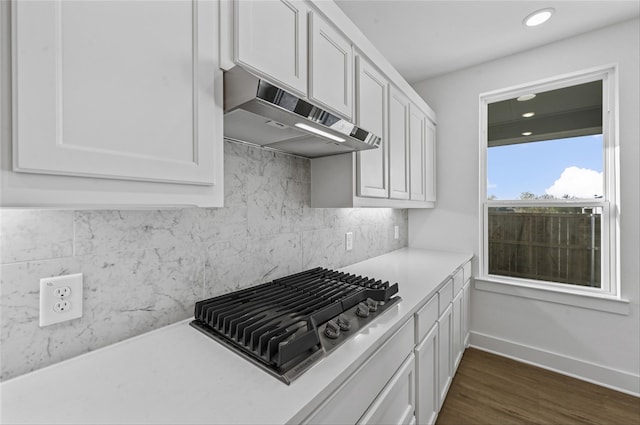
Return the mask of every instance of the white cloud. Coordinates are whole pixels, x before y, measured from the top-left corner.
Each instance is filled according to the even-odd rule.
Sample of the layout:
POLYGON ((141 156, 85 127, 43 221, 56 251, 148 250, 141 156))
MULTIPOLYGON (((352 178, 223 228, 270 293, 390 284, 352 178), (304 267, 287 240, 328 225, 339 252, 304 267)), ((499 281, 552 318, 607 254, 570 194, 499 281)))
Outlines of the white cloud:
POLYGON ((549 188, 545 189, 545 192, 558 198, 568 195, 571 197, 584 198, 592 198, 595 196, 601 196, 603 191, 603 173, 588 169, 572 166, 565 169, 557 180, 549 188))

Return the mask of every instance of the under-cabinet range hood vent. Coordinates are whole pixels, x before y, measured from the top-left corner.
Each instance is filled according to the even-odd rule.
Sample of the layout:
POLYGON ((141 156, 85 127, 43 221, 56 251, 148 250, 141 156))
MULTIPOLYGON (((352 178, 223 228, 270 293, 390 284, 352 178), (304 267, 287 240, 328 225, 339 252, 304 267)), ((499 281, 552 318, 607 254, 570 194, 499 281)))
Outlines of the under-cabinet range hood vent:
POLYGON ((311 158, 377 148, 381 141, 380 137, 358 127, 345 120, 259 78, 237 66, 224 74, 224 133, 226 138, 252 143, 311 158))

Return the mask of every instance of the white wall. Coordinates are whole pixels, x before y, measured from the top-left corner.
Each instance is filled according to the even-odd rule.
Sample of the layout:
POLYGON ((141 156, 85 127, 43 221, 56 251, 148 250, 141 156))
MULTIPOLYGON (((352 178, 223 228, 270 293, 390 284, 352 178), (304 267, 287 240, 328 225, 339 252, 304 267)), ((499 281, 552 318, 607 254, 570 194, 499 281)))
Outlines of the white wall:
POLYGON ((640 366, 639 269, 640 247, 639 190, 640 146, 639 57, 640 21, 637 19, 418 83, 413 86, 438 113, 438 202, 435 210, 409 211, 409 246, 478 252, 479 245, 478 190, 479 151, 478 146, 479 94, 594 67, 617 63, 619 67, 619 106, 621 167, 621 280, 622 297, 630 300, 630 314, 624 315, 494 293, 475 289, 472 294, 472 344, 629 392, 640 393, 640 366))

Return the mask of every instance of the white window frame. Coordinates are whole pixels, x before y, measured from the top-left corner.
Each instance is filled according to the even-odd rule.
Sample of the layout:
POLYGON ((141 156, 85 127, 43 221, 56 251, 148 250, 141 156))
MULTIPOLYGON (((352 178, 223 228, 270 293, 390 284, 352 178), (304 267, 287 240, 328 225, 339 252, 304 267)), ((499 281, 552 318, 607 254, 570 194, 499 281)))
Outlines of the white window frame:
POLYGON ((619 165, 617 64, 614 64, 541 80, 534 82, 480 94, 480 128, 479 207, 480 257, 479 265, 478 288, 496 292, 521 295, 526 297, 549 300, 549 293, 579 295, 595 298, 603 298, 614 301, 620 300, 619 259, 619 165), (603 171, 604 187, 602 200, 515 200, 511 201, 487 200, 488 104, 518 97, 525 94, 553 90, 595 81, 602 80, 603 86, 603 171), (515 206, 602 206, 601 226, 602 230, 601 245, 602 254, 601 263, 601 288, 596 288, 560 283, 495 275, 488 274, 488 207, 515 206), (511 286, 508 288, 498 288, 494 284, 511 286))

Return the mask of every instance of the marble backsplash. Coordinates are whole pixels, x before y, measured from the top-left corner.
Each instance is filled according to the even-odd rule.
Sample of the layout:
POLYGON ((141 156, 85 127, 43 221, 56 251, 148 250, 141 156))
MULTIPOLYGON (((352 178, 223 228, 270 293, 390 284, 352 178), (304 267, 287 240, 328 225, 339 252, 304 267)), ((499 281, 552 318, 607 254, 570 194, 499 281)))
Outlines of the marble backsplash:
POLYGON ((407 246, 408 210, 376 209, 310 209, 310 162, 305 159, 247 145, 225 141, 225 207, 206 209, 53 211, 49 210, 0 210, 1 235, 0 242, 0 379, 5 380, 189 317, 197 300, 270 280, 319 265, 337 268, 407 246), (42 328, 38 326, 39 278, 81 272, 84 276, 83 318, 42 328), (343 247, 346 231, 354 232, 354 249, 347 253, 343 247), (393 225, 400 227, 400 240, 393 239, 393 225))

